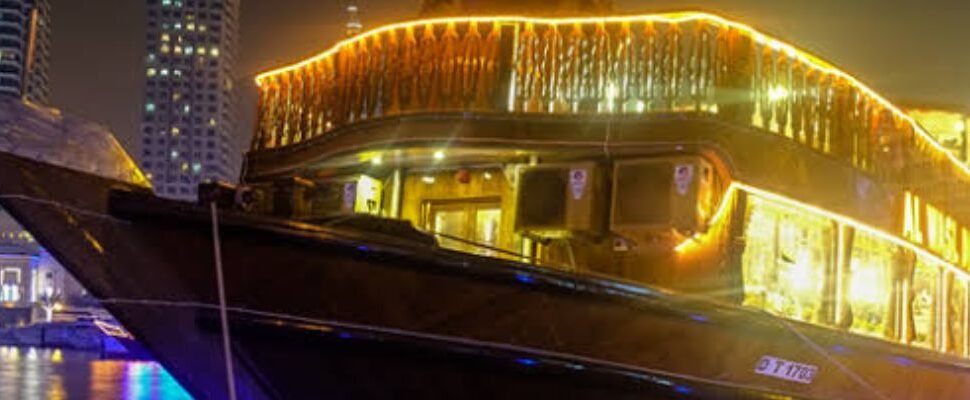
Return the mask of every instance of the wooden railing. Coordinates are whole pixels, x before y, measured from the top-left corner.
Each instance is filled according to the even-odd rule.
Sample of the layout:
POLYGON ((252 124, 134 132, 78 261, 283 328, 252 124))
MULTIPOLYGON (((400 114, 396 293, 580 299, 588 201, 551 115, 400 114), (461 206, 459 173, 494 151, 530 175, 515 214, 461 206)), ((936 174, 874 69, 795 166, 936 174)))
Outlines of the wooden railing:
POLYGON ((370 119, 412 113, 460 112, 575 115, 610 114, 649 118, 651 113, 688 112, 703 113, 727 122, 758 127, 854 165, 858 169, 904 185, 916 179, 906 172, 910 167, 935 172, 935 176, 968 178, 970 171, 929 137, 912 119, 852 77, 809 54, 738 23, 702 12, 653 15, 571 19, 536 19, 516 17, 436 19, 391 25, 352 38, 313 58, 258 76, 259 112, 253 151, 280 148, 307 141, 346 125, 370 119))

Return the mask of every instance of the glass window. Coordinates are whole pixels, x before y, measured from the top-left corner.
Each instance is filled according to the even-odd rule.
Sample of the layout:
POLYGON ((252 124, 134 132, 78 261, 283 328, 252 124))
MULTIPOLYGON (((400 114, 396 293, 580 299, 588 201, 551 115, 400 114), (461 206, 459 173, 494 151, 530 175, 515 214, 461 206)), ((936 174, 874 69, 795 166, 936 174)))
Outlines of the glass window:
POLYGON ((849 274, 848 291, 845 297, 847 302, 850 321, 849 326, 850 331, 861 334, 882 337, 891 337, 889 321, 892 290, 892 275, 893 245, 865 232, 856 231, 853 241, 849 274))
POLYGON ((0 283, 2 283, 2 287, 0 287, 0 301, 7 302, 18 302, 21 298, 20 288, 21 278, 21 271, 17 268, 4 268, 0 274, 0 283))
POLYGON ((478 243, 493 247, 498 247, 497 241, 500 227, 501 209, 493 208, 495 209, 480 209, 476 211, 475 240, 478 243))
POLYGON ((439 235, 439 242, 442 247, 457 249, 463 249, 467 244, 451 238, 459 238, 464 239, 466 235, 466 223, 467 215, 464 207, 456 209, 441 209, 435 210, 433 216, 434 222, 433 231, 439 235))
POLYGON ((499 203, 471 201, 473 202, 433 202, 429 204, 430 210, 431 224, 430 229, 438 235, 439 244, 443 247, 476 254, 492 256, 500 256, 497 252, 488 247, 500 247, 501 209, 499 203))
POLYGON ((968 316, 967 311, 968 297, 968 282, 966 281, 953 278, 951 273, 950 291, 949 293, 948 324, 949 334, 947 350, 952 353, 959 355, 967 355, 968 343, 967 330, 968 316))
POLYGON ((934 307, 936 303, 936 295, 940 272, 938 267, 920 258, 917 262, 913 277, 911 293, 912 324, 914 329, 911 336, 911 343, 923 347, 933 347, 935 331, 935 318, 934 307))
POLYGON ((832 258, 833 224, 826 219, 776 205, 751 196, 748 211, 749 215, 745 236, 747 240, 743 257, 744 304, 765 310, 776 315, 807 322, 824 322, 821 309, 825 282, 825 272, 832 258))

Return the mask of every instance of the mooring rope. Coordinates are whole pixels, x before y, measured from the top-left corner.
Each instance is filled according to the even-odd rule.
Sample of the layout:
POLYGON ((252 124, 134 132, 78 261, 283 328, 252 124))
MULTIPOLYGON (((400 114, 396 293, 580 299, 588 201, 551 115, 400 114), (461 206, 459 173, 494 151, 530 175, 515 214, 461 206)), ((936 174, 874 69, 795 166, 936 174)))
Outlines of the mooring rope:
POLYGON ((223 346, 226 374, 226 382, 229 396, 229 400, 236 400, 236 388, 233 367, 233 360, 231 348, 231 341, 228 321, 226 300, 224 278, 221 254, 221 244, 219 231, 218 210, 217 206, 215 202, 211 202, 210 205, 212 224, 213 248, 219 300, 219 308, 222 331, 223 346))

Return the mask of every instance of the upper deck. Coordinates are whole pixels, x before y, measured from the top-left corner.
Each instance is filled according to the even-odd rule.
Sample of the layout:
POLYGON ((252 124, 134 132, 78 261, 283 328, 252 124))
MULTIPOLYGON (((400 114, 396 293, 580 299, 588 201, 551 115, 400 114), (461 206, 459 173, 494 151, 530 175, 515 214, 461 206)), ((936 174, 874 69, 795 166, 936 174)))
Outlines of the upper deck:
POLYGON ((319 55, 258 76, 259 100, 258 125, 252 145, 250 174, 258 174, 257 169, 274 167, 274 156, 293 151, 308 151, 318 139, 344 127, 365 121, 405 115, 426 114, 468 116, 486 114, 513 117, 607 117, 648 120, 659 114, 682 113, 764 130, 785 138, 805 149, 831 158, 898 190, 913 190, 965 221, 970 221, 966 190, 939 192, 939 187, 967 187, 970 170, 938 143, 908 115, 855 78, 819 58, 737 22, 706 13, 690 12, 648 15, 551 19, 519 17, 471 17, 430 19, 387 25, 341 42, 319 55))
MULTIPOLYGON (((313 57, 258 76, 259 102, 258 122, 243 177, 251 183, 291 175, 339 155, 437 140, 445 145, 561 149, 563 144, 581 143, 613 155, 629 146, 667 144, 716 148, 734 169, 733 178, 839 213, 903 237, 915 220, 917 231, 941 230, 932 219, 940 216, 959 230, 970 225, 970 168, 939 143, 910 116, 846 72, 817 57, 745 25, 708 13, 685 12, 644 15, 570 18, 490 17, 435 18, 387 25, 346 40, 313 57), (918 219, 905 219, 909 207, 921 210, 918 219), (910 207, 909 194, 914 194, 918 205, 910 207)), ((914 241, 927 244, 918 234, 914 241)))

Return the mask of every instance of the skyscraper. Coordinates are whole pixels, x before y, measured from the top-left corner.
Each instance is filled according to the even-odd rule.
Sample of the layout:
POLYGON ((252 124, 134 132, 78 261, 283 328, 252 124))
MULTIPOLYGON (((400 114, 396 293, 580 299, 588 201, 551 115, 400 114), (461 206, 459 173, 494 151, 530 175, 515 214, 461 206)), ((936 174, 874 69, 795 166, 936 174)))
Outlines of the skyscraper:
POLYGON ((40 104, 47 104, 50 91, 48 78, 51 41, 51 8, 49 0, 0 0, 0 94, 19 97, 40 104))
POLYGON ((232 94, 234 83, 233 73, 237 48, 240 0, 147 0, 147 38, 145 65, 146 79, 141 129, 142 145, 139 160, 142 167, 148 173, 157 194, 168 197, 191 200, 196 197, 197 185, 201 182, 229 179, 234 175, 230 163, 231 135, 236 125, 235 106, 232 94))
POLYGON ((359 10, 358 6, 354 0, 349 0, 345 8, 348 18, 345 28, 345 36, 348 37, 354 36, 362 32, 363 26, 359 17, 359 10))

